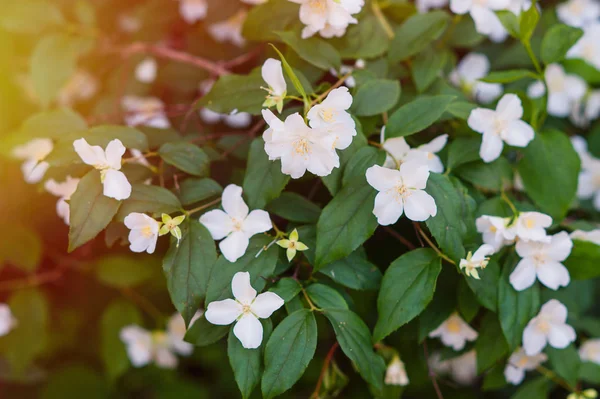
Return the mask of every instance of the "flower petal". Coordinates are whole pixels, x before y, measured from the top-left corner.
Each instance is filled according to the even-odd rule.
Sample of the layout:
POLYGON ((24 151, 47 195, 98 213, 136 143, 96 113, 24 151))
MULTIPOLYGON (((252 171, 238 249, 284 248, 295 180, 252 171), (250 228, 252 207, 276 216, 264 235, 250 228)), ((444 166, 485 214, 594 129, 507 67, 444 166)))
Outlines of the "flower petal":
POLYGON ((520 120, 516 120, 511 122, 506 130, 501 133, 502 137, 505 142, 510 145, 517 147, 526 147, 534 138, 534 131, 532 127, 528 124, 520 120))
POLYGON ((209 231, 213 239, 218 240, 222 239, 228 235, 233 231, 233 226, 231 218, 223 211, 219 209, 215 209, 208 212, 202 215, 199 220, 209 231))
POLYGON ((412 190, 410 196, 407 197, 404 202, 404 211, 408 219, 415 221, 424 221, 437 214, 437 207, 434 198, 423 190, 412 190))
POLYGON ((105 155, 108 165, 111 169, 120 170, 121 168, 121 160, 126 150, 126 149, 120 140, 116 139, 110 141, 106 148, 105 155))
POLYGON ((249 244, 249 238, 245 233, 241 232, 234 232, 226 238, 220 242, 219 247, 224 257, 230 262, 234 262, 242 256, 244 255, 249 244))
POLYGON ((529 323, 524 330, 523 335, 523 348, 528 356, 538 355, 547 344, 547 336, 538 330, 536 324, 534 323, 535 319, 529 322, 529 323))
POLYGON ((284 305, 284 300, 278 295, 272 292, 264 292, 256 297, 254 301, 251 306, 251 310, 254 314, 260 318, 266 318, 270 317, 273 312, 277 310, 284 305))
POLYGON ((550 245, 548 245, 548 256, 554 260, 560 262, 564 261, 569 256, 571 252, 573 247, 573 243, 568 233, 563 231, 552 236, 550 245))
POLYGON ((561 349, 565 348, 572 342, 576 340, 576 334, 574 329, 570 325, 564 324, 559 325, 554 325, 552 326, 548 336, 548 341, 551 346, 555 348, 561 349))
POLYGON ((376 197, 375 197, 373 213, 377 218, 378 223, 381 225, 390 225, 396 223, 403 213, 404 207, 402 202, 396 201, 395 195, 384 191, 378 193, 376 197))
POLYGON ((233 294, 237 301, 244 305, 249 305, 256 298, 257 292, 251 285, 250 280, 250 274, 247 272, 237 272, 233 277, 231 285, 233 294))
POLYGON ((212 324, 219 325, 228 325, 232 323, 242 314, 243 308, 239 303, 232 299, 226 299, 221 301, 216 301, 209 303, 205 315, 206 320, 212 324))
POLYGON ((518 291, 522 291, 528 288, 534 284, 536 277, 536 269, 534 264, 529 258, 525 258, 520 261, 510 275, 509 280, 513 288, 518 291))
POLYGON ((264 63, 261 69, 262 78, 272 89, 275 95, 279 96, 286 92, 287 86, 283 74, 281 61, 272 58, 268 58, 264 63))
POLYGON ((567 319, 568 313, 566 306, 559 301, 555 299, 551 299, 542 306, 540 310, 540 314, 545 316, 551 318, 553 323, 558 324, 565 323, 567 319))
POLYGON ((517 95, 513 94, 505 94, 501 99, 498 104, 496 108, 497 116, 505 121, 509 121, 520 120, 523 115, 523 109, 521 101, 517 95))
POLYGON ((245 349, 256 349, 262 344, 263 328, 259 320, 253 314, 245 314, 235 325, 233 330, 234 334, 240 341, 245 349))
POLYGON ((385 191, 389 189, 394 187, 401 179, 401 173, 397 170, 393 170, 379 166, 380 165, 375 165, 366 169, 366 178, 368 183, 374 188, 379 191, 385 191))
POLYGON ((246 218, 243 223, 242 230, 250 236, 270 230, 272 227, 272 223, 270 218, 268 212, 261 210, 253 210, 246 218))
POLYGON ((537 276, 541 283, 547 287, 551 289, 556 290, 561 286, 566 287, 570 282, 570 276, 568 271, 565 266, 558 262, 551 261, 546 263, 541 267, 537 267, 537 276))
POLYGON ((238 219, 241 223, 248 215, 249 209, 242 197, 242 188, 234 184, 229 184, 224 190, 222 196, 222 205, 224 210, 230 217, 238 219))
POLYGON ((92 166, 101 165, 107 165, 107 162, 104 151, 100 146, 90 146, 84 138, 73 141, 73 146, 75 151, 80 157, 84 163, 92 166))
POLYGON ((497 135, 491 133, 483 134, 482 143, 479 154, 483 161, 487 163, 491 162, 495 160, 499 157, 502 152, 503 148, 503 143, 501 138, 497 135))
POLYGON ((496 112, 492 110, 483 108, 478 108, 471 111, 468 120, 468 126, 473 130, 479 133, 483 134, 492 130, 493 129, 496 116, 496 112))
POLYGON ((117 200, 124 200, 130 197, 132 189, 132 187, 124 173, 114 169, 110 169, 105 172, 103 187, 103 194, 108 197, 113 198, 117 200))

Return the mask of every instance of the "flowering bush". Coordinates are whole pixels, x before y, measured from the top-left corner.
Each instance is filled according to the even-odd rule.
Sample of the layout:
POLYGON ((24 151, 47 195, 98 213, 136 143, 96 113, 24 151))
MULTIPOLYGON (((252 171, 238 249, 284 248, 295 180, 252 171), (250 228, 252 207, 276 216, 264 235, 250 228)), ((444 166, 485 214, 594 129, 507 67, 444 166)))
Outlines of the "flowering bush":
POLYGON ((6 0, 0 18, 0 87, 1 214, 5 223, 0 236, 0 375, 3 397, 254 397, 367 398, 431 397, 595 398, 600 380, 600 308, 596 303, 600 271, 600 105, 600 19, 600 4, 595 0, 532 1, 522 0, 101 0, 6 0))

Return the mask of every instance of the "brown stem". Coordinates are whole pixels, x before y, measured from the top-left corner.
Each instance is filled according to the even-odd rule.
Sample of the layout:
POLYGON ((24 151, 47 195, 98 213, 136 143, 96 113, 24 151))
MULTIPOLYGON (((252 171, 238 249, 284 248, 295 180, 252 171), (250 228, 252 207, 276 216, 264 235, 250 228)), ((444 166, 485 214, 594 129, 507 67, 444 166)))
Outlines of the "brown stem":
POLYGON ((338 346, 339 346, 337 340, 332 346, 329 351, 326 357, 318 379, 317 384, 314 391, 310 397, 312 399, 319 399, 319 393, 325 374, 338 346))
POLYGON ((330 92, 339 87, 344 83, 346 79, 350 77, 352 74, 352 72, 349 73, 343 76, 332 86, 326 91, 320 95, 314 100, 310 103, 310 107, 311 107, 325 99, 330 92))
POLYGON ((413 244, 393 229, 387 226, 383 228, 385 229, 384 230, 402 243, 408 248, 411 250, 416 248, 414 244, 413 244))
POLYGON ((221 63, 221 67, 222 66, 227 69, 230 69, 243 64, 251 60, 259 55, 264 51, 264 48, 261 44, 252 50, 237 57, 225 62, 221 63))

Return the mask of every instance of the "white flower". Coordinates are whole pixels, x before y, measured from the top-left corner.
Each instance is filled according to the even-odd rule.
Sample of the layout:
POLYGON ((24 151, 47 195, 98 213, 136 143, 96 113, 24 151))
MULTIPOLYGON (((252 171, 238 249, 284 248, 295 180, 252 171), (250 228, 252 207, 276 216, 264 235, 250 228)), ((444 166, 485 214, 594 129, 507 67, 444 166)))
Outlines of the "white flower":
POLYGON ((557 15, 560 21, 568 25, 575 27, 583 27, 596 20, 600 17, 600 4, 598 4, 597 0, 569 0, 560 4, 556 8, 557 15))
POLYGON ((270 110, 263 110, 262 114, 269 127, 262 135, 265 142, 265 151, 271 160, 281 159, 282 173, 290 175, 294 179, 302 177, 307 170, 318 176, 328 176, 334 168, 339 167, 339 158, 335 150, 335 144, 337 140, 337 136, 322 129, 313 129, 306 125, 303 118, 297 113, 288 116, 284 122, 280 121, 270 110))
POLYGON ((530 241, 544 241, 548 242, 549 240, 545 229, 551 226, 552 222, 552 218, 545 214, 537 212, 521 212, 518 217, 513 226, 514 231, 516 235, 520 240, 530 241))
POLYGON ((6 304, 0 303, 0 337, 6 335, 17 325, 17 321, 14 317, 9 306, 6 304))
POLYGON ((53 178, 45 182, 45 189, 53 195, 59 197, 56 206, 56 210, 59 217, 61 217, 66 225, 70 225, 70 208, 68 202, 76 190, 80 179, 67 176, 65 181, 61 183, 56 182, 53 178))
POLYGON ((443 8, 444 7, 448 4, 448 0, 416 0, 416 6, 419 13, 425 13, 431 9, 439 8, 443 8))
POLYGON ((136 66, 135 72, 135 76, 138 81, 145 83, 152 83, 156 79, 157 73, 157 63, 155 59, 151 58, 146 58, 136 66))
POLYGON ((578 178, 577 197, 581 199, 592 199, 594 207, 598 210, 600 210, 600 159, 598 159, 588 152, 586 140, 579 136, 575 136, 571 138, 572 143, 580 158, 581 162, 581 170, 578 178))
POLYGON ((404 162, 398 171, 375 165, 367 169, 366 174, 367 182, 379 192, 375 199, 373 213, 380 225, 390 225, 396 223, 403 213, 412 221, 424 221, 437 214, 437 207, 433 197, 424 191, 429 177, 429 171, 427 165, 415 162, 404 162))
POLYGON ((548 97, 547 110, 550 115, 558 117, 564 117, 568 116, 576 102, 582 99, 586 92, 587 86, 584 80, 575 75, 570 75, 566 74, 562 66, 555 64, 547 65, 545 72, 545 80, 548 91, 548 97))
MULTIPOLYGON (((566 58, 577 58, 582 59, 591 65, 600 70, 600 22, 596 22, 583 28, 584 34, 568 52, 566 58)), ((596 4, 596 8, 600 8, 600 5, 596 4)))
POLYGON ((484 243, 492 246, 496 252, 504 246, 512 244, 514 242, 515 238, 514 230, 509 227, 510 218, 503 218, 494 216, 484 215, 476 219, 476 227, 478 232, 482 233, 482 238, 484 243))
POLYGON ((547 360, 547 356, 542 353, 537 354, 529 357, 522 348, 518 348, 515 352, 513 352, 509 358, 504 371, 504 374, 506 381, 514 385, 518 385, 523 381, 526 371, 530 371, 536 369, 539 365, 547 360))
POLYGON ((546 91, 546 88, 544 82, 540 80, 536 80, 528 86, 527 92, 527 96, 532 99, 536 99, 541 97, 545 95, 546 91))
POLYGON ((591 242, 597 245, 600 245, 600 229, 594 229, 596 230, 588 231, 576 230, 571 233, 570 234, 571 239, 576 240, 591 242))
POLYGON ((473 341, 477 339, 478 333, 469 326, 457 313, 454 313, 434 330, 428 334, 430 338, 439 337, 444 345, 451 347, 456 351, 462 350, 464 347, 467 341, 473 341))
POLYGON ((451 11, 457 14, 464 14, 469 13, 473 19, 477 32, 483 35, 489 36, 492 41, 499 42, 504 41, 508 34, 497 16, 496 17, 495 11, 508 9, 511 5, 511 0, 450 0, 450 7, 451 11))
POLYGON ((473 255, 471 252, 469 252, 466 259, 461 259, 459 266, 462 271, 463 267, 465 270, 465 274, 472 277, 476 279, 480 279, 477 269, 478 268, 484 269, 487 265, 489 261, 488 256, 494 253, 494 247, 488 244, 484 244, 477 249, 473 255))
POLYGON ((571 342, 575 341, 576 337, 575 331, 570 325, 566 324, 567 316, 567 309, 562 303, 555 299, 551 299, 542 306, 540 311, 527 325, 523 333, 523 347, 527 356, 532 356, 540 353, 547 344, 555 348, 560 349, 566 348, 571 342))
POLYGON ((302 38, 308 38, 319 32, 321 36, 327 38, 343 36, 348 25, 357 23, 357 21, 352 15, 360 12, 364 4, 364 0, 290 0, 290 1, 301 4, 299 14, 300 21, 307 26, 302 30, 302 38))
POLYGON ((540 242, 519 240, 516 245, 516 250, 519 256, 523 258, 517 265, 508 279, 515 290, 520 291, 527 289, 535 282, 536 276, 542 284, 551 289, 556 290, 561 286, 567 286, 570 281, 570 276, 568 271, 562 263, 569 255, 572 249, 573 245, 572 241, 567 233, 563 231, 550 237, 550 242, 540 242))
POLYGON ((268 231, 273 227, 268 213, 263 210, 254 210, 249 213, 249 209, 242 197, 242 188, 233 184, 229 184, 224 190, 222 196, 222 204, 224 211, 218 209, 212 210, 204 214, 200 217, 200 221, 209 231, 215 240, 225 239, 219 243, 219 247, 227 260, 233 263, 244 254, 249 244, 249 240, 253 235, 268 231))
POLYGON ((587 361, 595 363, 600 365, 600 339, 589 339, 584 342, 581 346, 579 350, 579 354, 582 361, 587 361))
POLYGON ((101 180, 104 186, 103 193, 105 196, 119 200, 127 199, 131 194, 131 185, 124 173, 120 171, 121 167, 121 159, 126 150, 121 141, 117 139, 111 140, 104 151, 100 146, 90 146, 84 138, 73 141, 73 147, 84 163, 92 166, 101 172, 101 180))
MULTIPOLYGON (((401 164, 405 162, 418 162, 427 165, 430 172, 441 173, 445 170, 440 158, 435 154, 442 150, 446 144, 448 139, 448 135, 444 134, 437 137, 428 143, 412 148, 407 144, 404 137, 391 138, 382 142, 382 146, 386 153, 386 159, 383 166, 395 169, 398 167, 397 162, 401 164)), ((384 137, 385 127, 383 127, 381 136, 384 137)))
POLYGON ((480 150, 480 156, 484 162, 491 162, 497 159, 503 150, 503 141, 512 146, 521 147, 526 147, 534 137, 534 132, 532 127, 521 119, 523 115, 523 109, 519 97, 513 94, 507 94, 502 97, 497 106, 495 111, 490 109, 478 108, 471 111, 468 121, 469 127, 475 131, 483 135, 482 144, 480 150))
POLYGON ((207 28, 208 32, 214 40, 220 43, 229 42, 238 47, 241 47, 245 45, 246 41, 242 34, 242 27, 247 16, 247 12, 241 8, 237 13, 225 20, 211 25, 207 28))
POLYGON ((471 97, 482 103, 486 104, 491 102, 498 98, 503 93, 503 86, 499 84, 483 82, 479 80, 487 76, 490 69, 490 64, 488 59, 485 55, 477 53, 469 53, 463 58, 455 69, 450 73, 449 78, 452 84, 460 88, 469 93, 471 97))
POLYGON ((160 223, 146 214, 133 212, 124 218, 124 225, 131 230, 129 234, 130 250, 137 253, 146 252, 152 254, 155 250, 160 228, 160 223))
POLYGON ((77 102, 88 100, 94 96, 98 91, 99 87, 98 80, 93 75, 86 71, 82 70, 77 70, 60 90, 57 97, 57 102, 61 105, 67 107, 71 106, 77 102))
MULTIPOLYGON (((187 331, 184 319, 179 313, 174 313, 170 318, 167 325, 167 336, 174 351, 184 356, 189 356, 193 351, 194 345, 184 341, 184 337, 187 331)), ((196 320, 202 316, 203 311, 197 311, 190 321, 189 325, 191 326, 196 320)))
POLYGON ((128 356, 131 362, 134 367, 142 367, 150 363, 152 359, 153 341, 151 332, 148 331, 138 326, 132 325, 123 328, 120 333, 120 340, 125 343, 128 356))
POLYGON ((347 111, 351 106, 353 99, 351 95, 346 87, 341 87, 331 91, 327 96, 324 101, 312 107, 307 114, 310 127, 314 129, 322 129, 335 136, 334 148, 345 150, 351 143, 353 138, 357 134, 355 126, 355 122, 347 111))
POLYGON ((45 138, 38 138, 32 140, 25 144, 14 148, 12 152, 13 157, 26 161, 22 164, 21 168, 25 181, 32 184, 40 182, 50 166, 49 163, 43 160, 53 151, 53 143, 51 139, 45 138))
POLYGON ((462 385, 471 385, 477 377, 476 350, 472 350, 462 355, 446 360, 441 361, 441 357, 440 353, 435 353, 427 360, 432 370, 440 374, 444 374, 449 373, 454 381, 455 381, 462 385))
POLYGON ((141 125, 155 128, 164 129, 169 128, 171 125, 169 120, 165 113, 163 102, 159 99, 154 97, 125 96, 122 101, 122 106, 126 112, 125 119, 126 124, 130 126, 136 126, 141 125))
MULTIPOLYGON (((356 69, 364 69, 366 65, 365 61, 362 59, 357 59, 354 65, 355 66, 343 65, 340 66, 339 72, 332 68, 329 71, 332 76, 336 77, 341 77, 353 72, 356 69)), ((353 76, 348 76, 344 82, 345 86, 349 88, 355 88, 356 82, 353 76)))
POLYGON ((282 66, 282 62, 269 57, 264 63, 261 69, 262 78, 268 85, 267 89, 268 94, 264 103, 263 106, 268 108, 274 106, 275 106, 280 114, 283 107, 283 102, 287 93, 287 85, 283 75, 282 66))
POLYGON ((385 384, 390 385, 405 386, 409 384, 409 380, 406 372, 405 365, 396 354, 392 360, 389 364, 386 370, 385 379, 385 384))
POLYGON ((263 328, 259 318, 265 319, 269 317, 284 304, 284 300, 276 294, 272 292, 265 292, 257 296, 257 291, 250 285, 250 274, 247 272, 239 272, 234 275, 231 285, 234 299, 227 299, 220 301, 216 301, 209 303, 205 314, 206 320, 213 324, 220 325, 228 325, 236 321, 233 331, 234 335, 239 339, 245 349, 253 349, 258 348, 261 344, 263 336, 263 328))
POLYGON ((179 11, 181 16, 187 23, 192 24, 206 17, 208 7, 207 0, 179 0, 179 11))

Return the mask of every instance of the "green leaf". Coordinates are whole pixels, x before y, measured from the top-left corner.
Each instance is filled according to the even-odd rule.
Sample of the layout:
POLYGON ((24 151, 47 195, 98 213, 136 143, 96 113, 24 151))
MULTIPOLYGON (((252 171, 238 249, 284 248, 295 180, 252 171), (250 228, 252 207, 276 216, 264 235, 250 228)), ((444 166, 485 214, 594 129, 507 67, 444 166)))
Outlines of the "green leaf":
POLYGON ((521 40, 528 42, 531 38, 534 32, 540 17, 539 12, 535 3, 532 3, 529 8, 520 14, 519 18, 519 22, 520 36, 521 40))
POLYGON ((132 287, 140 284, 149 279, 154 273, 155 262, 148 262, 147 258, 145 262, 141 262, 137 257, 122 255, 108 255, 99 259, 95 265, 95 273, 98 280, 104 284, 117 288, 123 288, 132 287))
POLYGON ((481 139, 472 137, 467 138, 463 137, 460 137, 455 139, 450 143, 448 148, 447 169, 451 170, 461 165, 481 159, 479 158, 479 149, 481 145, 481 139))
POLYGON ((208 273, 202 280, 207 285, 206 303, 233 297, 231 290, 231 282, 234 274, 241 271, 250 272, 251 284, 259 293, 263 289, 267 278, 271 276, 275 268, 278 255, 278 246, 273 246, 268 250, 263 250, 258 257, 256 255, 273 240, 270 236, 258 235, 251 239, 245 254, 234 263, 229 262, 223 255, 219 258, 211 269, 206 272, 208 273))
POLYGON ((286 303, 293 299, 297 295, 301 292, 302 287, 298 281, 294 279, 289 277, 285 277, 278 281, 269 291, 275 293, 281 297, 286 303))
POLYGON ((566 381, 571 386, 576 386, 579 378, 581 363, 581 361, 577 350, 573 344, 563 349, 557 349, 549 346, 545 349, 545 353, 548 355, 548 359, 551 365, 552 370, 566 381))
POLYGON ((27 226, 16 224, 11 224, 10 228, 6 229, 0 240, 0 266, 4 263, 8 263, 27 272, 34 272, 38 267, 42 259, 43 251, 43 245, 42 240, 37 231, 27 226))
POLYGON ((362 178, 344 187, 329 203, 323 210, 317 224, 316 271, 332 262, 346 257, 356 249, 373 234, 378 224, 372 212, 376 191, 362 178))
POLYGON ((571 279, 581 279, 581 280, 594 278, 600 276, 600 254, 600 246, 594 243, 580 240, 573 240, 574 246, 569 256, 563 264, 568 268, 571 279))
POLYGON ((344 169, 342 183, 345 186, 357 180, 365 178, 367 169, 374 165, 383 165, 386 158, 386 152, 382 150, 369 146, 360 149, 353 155, 347 163, 344 169))
POLYGON ((242 31, 243 38, 253 41, 277 41, 279 36, 274 32, 285 31, 298 21, 298 5, 291 3, 287 0, 272 0, 253 7, 251 7, 245 20, 242 31), (269 29, 265 29, 268 25, 269 29))
POLYGON ((477 357, 477 373, 480 374, 484 371, 490 368, 508 354, 508 345, 502 333, 501 326, 495 313, 488 312, 482 320, 478 338, 475 344, 475 348, 477 357))
POLYGON ((280 161, 270 161, 264 149, 264 140, 260 137, 253 140, 250 149, 247 168, 243 183, 243 190, 248 202, 249 207, 253 209, 263 209, 271 201, 279 196, 287 184, 290 178, 289 175, 284 175, 281 171, 281 165, 280 161))
MULTIPOLYGON (((91 128, 84 137, 90 145, 99 145, 103 148, 107 146, 109 142, 115 139, 119 139, 126 148, 144 151, 148 151, 148 142, 146 135, 139 130, 132 127, 112 125, 102 125, 91 128)), ((75 139, 79 137, 72 137, 75 139)))
POLYGON ((344 59, 348 58, 355 59, 365 58, 369 59, 381 56, 388 50, 390 41, 381 24, 375 15, 367 10, 366 14, 360 16, 360 23, 350 25, 342 38, 328 40, 339 50, 341 55, 344 59))
POLYGON ((428 180, 426 190, 435 200, 437 207, 437 215, 426 220, 426 224, 430 231, 445 254, 458 263, 465 255, 465 251, 463 242, 469 231, 474 225, 474 221, 466 218, 464 212, 472 208, 474 211, 475 205, 473 199, 465 193, 461 193, 452 183, 448 177, 441 174, 431 173, 428 180))
POLYGON ((180 183, 179 198, 182 204, 188 206, 212 197, 220 196, 223 190, 220 184, 214 180, 209 178, 189 178, 180 183))
POLYGON ((450 115, 463 120, 467 121, 469 117, 472 110, 473 110, 479 107, 476 104, 464 101, 454 100, 448 107, 446 111, 450 115))
POLYGON ((535 284, 531 287, 523 291, 517 292, 511 285, 509 281, 509 277, 516 264, 516 255, 513 254, 504 266, 500 280, 498 290, 498 314, 503 333, 509 346, 511 352, 521 345, 523 331, 528 322, 537 314, 540 306, 540 294, 539 285, 535 284))
POLYGON ((230 326, 215 325, 208 322, 203 314, 202 316, 195 321, 187 331, 185 335, 184 340, 197 346, 208 346, 218 341, 227 334, 230 329, 230 326))
POLYGON ((62 136, 69 135, 76 132, 82 132, 87 130, 87 124, 84 118, 74 111, 68 108, 59 108, 34 114, 24 121, 19 131, 19 135, 26 136, 30 138, 43 137, 54 139, 61 139, 62 136))
POLYGON ((447 13, 440 11, 435 11, 422 14, 419 13, 415 14, 406 20, 395 32, 395 36, 390 45, 388 56, 392 63, 396 63, 404 60, 422 51, 433 41, 439 38, 446 29, 450 18, 447 13))
POLYGON ((386 367, 382 358, 373 351, 371 336, 370 332, 367 326, 361 318, 353 312, 346 309, 325 309, 323 313, 330 321, 334 329, 339 344, 344 353, 350 358, 358 370, 360 374, 375 390, 380 391, 383 387, 383 378, 386 367))
MULTIPOLYGON (((231 367, 234 373, 235 379, 243 398, 249 398, 253 391, 260 381, 263 369, 262 362, 262 358, 264 345, 256 349, 248 349, 244 348, 239 340, 234 334, 231 328, 228 338, 228 347, 227 351, 231 367)), ((267 342, 272 331, 272 323, 268 318, 260 321, 263 325, 263 342, 267 342)))
POLYGON ((265 364, 265 369, 262 379, 261 386, 263 397, 270 399, 290 389, 302 375, 313 357, 316 349, 317 339, 317 327, 314 315, 311 311, 303 309, 295 312, 286 317, 274 330, 266 345, 264 358, 265 364))
POLYGON ((360 123, 357 122, 357 136, 353 138, 351 145, 347 148, 339 153, 340 163, 340 168, 334 168, 331 174, 321 178, 327 188, 332 195, 336 195, 342 187, 343 183, 342 177, 346 166, 355 153, 360 149, 367 146, 367 139, 362 133, 360 123))
POLYGON ((352 109, 353 114, 357 116, 371 116, 381 114, 393 108, 399 100, 401 91, 399 82, 395 80, 383 79, 372 79, 359 86, 353 100, 352 109))
POLYGON ((469 322, 475 318, 479 311, 481 307, 481 305, 473 292, 469 287, 465 280, 459 280, 458 284, 457 301, 457 307, 460 315, 465 321, 469 322))
POLYGON ((417 54, 411 66, 412 77, 418 92, 421 93, 428 89, 440 75, 450 57, 450 53, 445 50, 434 49, 433 47, 430 47, 424 51, 417 54))
POLYGON ((170 214, 182 211, 182 206, 177 197, 170 191, 162 187, 143 184, 133 184, 131 196, 126 200, 124 200, 117 214, 116 219, 121 221, 132 212, 153 214, 158 216, 163 213, 170 214))
POLYGON ((39 397, 43 399, 78 398, 85 397, 89 399, 107 399, 111 396, 109 388, 103 378, 85 364, 74 364, 72 365, 64 366, 51 374, 39 397))
POLYGON ((301 223, 316 223, 321 213, 321 209, 315 204, 299 194, 291 192, 283 192, 280 196, 269 202, 266 210, 281 217, 290 221, 301 223))
POLYGON ((7 31, 12 33, 27 34, 35 34, 53 26, 59 26, 65 22, 64 17, 59 6, 48 0, 30 0, 26 1, 12 0, 3 5, 3 10, 0 16, 0 26, 7 31))
POLYGON ((261 87, 265 87, 265 83, 260 74, 260 70, 256 69, 247 75, 239 75, 231 74, 221 76, 214 85, 209 93, 202 97, 197 104, 198 107, 206 107, 213 111, 224 114, 228 114, 236 110, 239 112, 246 112, 258 116, 263 108, 262 105, 265 101, 266 93, 261 87))
POLYGON ((105 229, 116 214, 121 204, 121 202, 103 195, 103 188, 100 178, 100 173, 96 170, 91 170, 80 180, 76 192, 71 196, 70 204, 69 253, 82 245, 96 237, 101 231, 105 229))
POLYGON ((386 126, 386 134, 387 138, 406 136, 419 132, 426 129, 434 123, 441 117, 455 97, 446 95, 439 95, 437 96, 421 96, 414 100, 402 106, 392 114, 386 126))
POLYGON ((449 317, 454 313, 457 307, 457 289, 459 277, 455 271, 449 268, 443 268, 440 273, 437 280, 436 288, 431 301, 419 316, 418 321, 418 343, 423 342, 430 332, 438 327, 449 317))
POLYGON ((501 10, 496 12, 496 14, 504 27, 512 37, 517 38, 521 37, 520 36, 519 18, 515 14, 510 11, 506 10, 501 10))
POLYGON ((322 273, 328 276, 338 283, 352 289, 359 290, 375 290, 379 288, 382 277, 381 271, 376 266, 360 255, 358 250, 352 253, 347 257, 329 264, 319 270, 322 273))
POLYGON ((324 284, 315 283, 310 285, 306 289, 307 294, 317 307, 324 309, 348 309, 348 304, 340 293, 335 289, 324 284))
POLYGON ((202 177, 209 174, 210 160, 207 154, 200 148, 194 144, 182 142, 178 142, 174 143, 167 143, 160 147, 159 152, 160 157, 167 163, 189 174, 202 177))
POLYGON ((580 161, 568 137, 562 132, 552 130, 540 134, 536 134, 534 139, 523 151, 524 156, 518 166, 518 170, 523 182, 526 192, 540 209, 540 211, 551 215, 556 223, 563 219, 576 195, 578 177, 580 169, 580 161))
POLYGON ((547 399, 550 392, 549 381, 544 377, 540 377, 526 383, 521 386, 511 398, 512 399, 547 399))
POLYGON ((57 33, 45 36, 36 44, 30 59, 30 70, 33 86, 43 106, 48 107, 63 86, 67 83, 68 79, 74 75, 78 57, 88 50, 90 42, 88 38, 62 33, 57 33))
POLYGON ((501 271, 498 263, 495 259, 491 259, 486 268, 480 274, 480 280, 465 276, 465 280, 481 305, 493 312, 497 312, 498 296, 498 289, 501 271))
POLYGON ((582 362, 580 369, 580 378, 585 381, 596 385, 600 384, 600 365, 590 362, 582 362))
POLYGON ((217 256, 214 242, 208 230, 194 218, 187 218, 181 226, 182 236, 178 246, 176 238, 172 237, 169 249, 163 260, 163 269, 167 282, 167 286, 172 301, 175 307, 182 315, 187 325, 195 314, 207 292, 208 280, 217 256))
POLYGON ((506 158, 501 157, 492 162, 488 163, 480 161, 476 162, 472 162, 455 169, 455 173, 462 179, 470 183, 479 188, 498 192, 502 190, 507 184, 511 184, 513 180, 513 171, 511 166, 506 158))
POLYGON ((100 349, 100 353, 104 366, 107 375, 110 380, 114 380, 126 372, 130 367, 130 361, 126 351, 126 347, 120 337, 121 330, 125 327, 131 325, 141 325, 143 320, 139 310, 135 306, 128 302, 121 300, 116 300, 108 305, 103 313, 100 322, 100 332, 101 338, 100 349))
POLYGON ((325 70, 333 69, 338 70, 341 64, 341 58, 336 48, 327 42, 317 37, 313 37, 305 39, 300 38, 299 35, 293 32, 275 32, 281 40, 293 49, 297 53, 299 57, 318 68, 325 70))
POLYGON ((17 323, 13 330, 0 340, 0 352, 10 367, 11 374, 18 376, 22 375, 35 359, 44 353, 49 343, 49 337, 48 333, 50 312, 46 298, 38 289, 23 289, 15 292, 10 298, 7 303, 17 323))
POLYGON ((537 79, 537 75, 529 70, 521 69, 517 69, 513 70, 501 71, 491 72, 484 78, 480 81, 491 83, 511 83, 523 79, 537 79))
POLYGON ((401 256, 394 261, 386 271, 383 277, 377 303, 378 317, 373 336, 374 342, 378 342, 420 314, 426 307, 432 299, 435 290, 437 277, 441 270, 441 260, 432 249, 416 249, 401 256))

